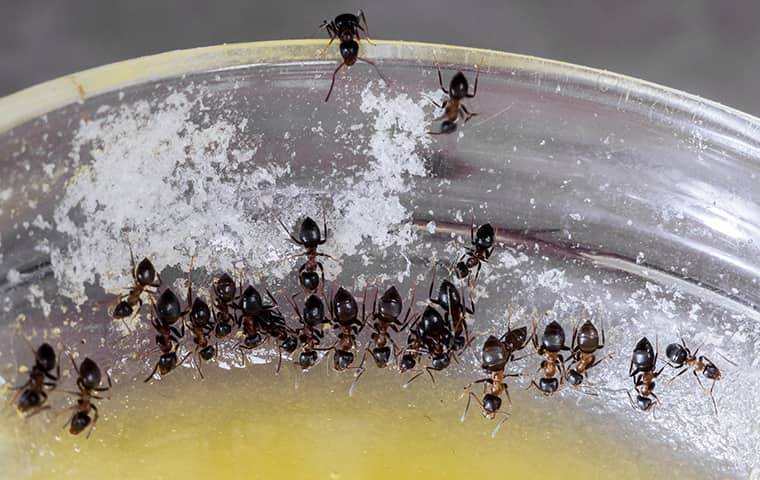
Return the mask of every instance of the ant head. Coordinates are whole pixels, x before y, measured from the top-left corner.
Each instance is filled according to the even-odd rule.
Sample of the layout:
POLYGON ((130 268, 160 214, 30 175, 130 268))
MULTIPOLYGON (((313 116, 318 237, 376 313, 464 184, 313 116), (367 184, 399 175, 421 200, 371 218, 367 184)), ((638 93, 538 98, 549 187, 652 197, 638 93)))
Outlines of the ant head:
POLYGON ((264 339, 261 334, 257 333, 253 335, 247 335, 244 339, 243 344, 246 348, 251 349, 257 348, 259 346, 263 343, 264 339))
POLYGON ((71 434, 78 434, 82 432, 90 423, 91 419, 87 413, 81 411, 76 413, 72 416, 69 430, 71 434))
POLYGON ((455 132, 457 128, 457 124, 455 121, 449 120, 444 120, 441 124, 440 129, 440 133, 443 134, 449 134, 455 132))
POLYGON ((210 323, 211 319, 211 312, 207 303, 198 297, 193 302, 189 318, 194 327, 204 327, 210 323))
POLYGON ((325 322, 324 309, 324 304, 318 296, 312 294, 305 301, 303 312, 304 322, 308 325, 313 326, 317 326, 325 322))
POLYGON ((235 282, 228 273, 223 273, 216 281, 214 284, 214 291, 219 300, 224 303, 229 303, 234 299, 236 288, 235 282))
POLYGON ((318 355, 317 351, 312 350, 308 351, 301 352, 299 356, 298 363, 301 368, 305 370, 315 365, 318 359, 318 355))
POLYGON ((461 261, 456 264, 455 268, 456 274, 459 279, 464 278, 468 276, 470 272, 470 270, 466 263, 463 261, 461 261))
POLYGON ((542 339, 542 345, 546 351, 553 352, 559 352, 565 344, 565 331, 557 321, 553 321, 546 326, 542 339))
POLYGON ((379 309, 381 315, 387 318, 397 319, 401 314, 402 310, 402 300, 400 295, 395 286, 391 286, 380 298, 379 309))
POLYGON ((227 322, 218 322, 215 327, 215 335, 218 337, 224 337, 228 335, 232 332, 232 324, 227 322))
POLYGON ((248 285, 241 295, 239 307, 243 314, 250 315, 259 312, 263 307, 263 303, 262 298, 258 291, 251 285, 248 285))
POLYGON ((354 357, 353 353, 349 351, 335 350, 333 359, 334 363, 335 370, 344 370, 350 366, 353 363, 354 357))
POLYGON ((358 56, 359 48, 358 43, 354 40, 347 40, 341 42, 340 47, 340 52, 343 59, 346 65, 349 66, 353 65, 356 61, 358 56))
POLYGON ((559 386, 558 378, 541 378, 538 385, 540 390, 546 395, 550 395, 556 392, 559 386))
POLYGON ((154 281, 156 276, 156 272, 154 267, 152 263, 145 257, 138 265, 136 269, 135 275, 138 283, 144 286, 151 285, 154 281))
POLYGON ((687 361, 688 353, 685 348, 681 345, 677 343, 669 344, 666 350, 666 355, 669 360, 674 364, 679 366, 684 364, 687 361))
POLYGON ((635 404, 637 408, 643 411, 647 411, 651 409, 654 404, 654 402, 651 398, 640 395, 637 395, 635 404))
POLYGON ((477 230, 475 238, 475 246, 480 248, 487 249, 492 248, 495 238, 495 232, 493 228, 490 224, 487 223, 480 226, 477 230))
POLYGON ((171 289, 167 288, 158 299, 157 308, 157 314, 160 321, 166 324, 171 324, 175 323, 181 314, 181 308, 179 300, 171 289))
POLYGON ((161 375, 165 375, 171 371, 176 367, 177 359, 176 352, 169 352, 161 355, 159 359, 158 366, 158 370, 161 375))
POLYGON ((314 271, 303 271, 300 275, 300 282, 303 288, 309 291, 316 291, 319 286, 320 278, 319 274, 314 271))
POLYGON ((416 360, 412 354, 404 354, 401 359, 399 363, 399 369, 402 373, 409 370, 415 368, 416 364, 416 360))
POLYGON ((493 418, 494 414, 500 409, 502 402, 501 398, 498 396, 490 393, 483 396, 483 415, 489 418, 493 418))
POLYGON ((133 313, 133 309, 131 305, 126 301, 122 299, 116 306, 113 311, 113 318, 118 319, 125 318, 131 316, 133 313))
POLYGON ((79 375, 83 386, 88 389, 92 389, 98 387, 101 382, 102 375, 99 366, 92 360, 86 357, 79 366, 79 375))
POLYGON ((391 352, 391 348, 386 346, 387 347, 377 347, 372 350, 372 355, 378 367, 382 368, 386 366, 390 360, 391 352))
POLYGON ((202 359, 206 361, 210 361, 215 355, 216 354, 216 350, 214 346, 210 345, 209 345, 202 349, 201 349, 199 353, 202 359))
POLYGON ((309 217, 306 217, 301 224, 299 234, 299 239, 302 245, 307 248, 315 248, 321 241, 321 232, 316 222, 309 217))
POLYGON ((40 406, 44 400, 43 396, 36 390, 28 389, 24 390, 18 400, 17 407, 19 411, 24 412, 31 409, 40 406))
POLYGON ((465 97, 468 93, 469 86, 466 78, 464 74, 460 71, 455 74, 450 81, 450 85, 449 89, 451 97, 460 99, 465 97))
POLYGON ((42 343, 35 353, 35 365, 48 372, 51 371, 55 368, 56 364, 56 355, 54 350, 52 346, 47 343, 42 343))
POLYGON ((350 292, 341 286, 334 296, 333 302, 337 323, 348 323, 357 317, 358 313, 358 306, 356 300, 350 292))
POLYGON ((574 386, 578 386, 578 385, 582 384, 584 378, 582 374, 573 369, 572 369, 567 372, 567 379, 570 384, 574 386))
POLYGON ((287 335, 285 339, 281 342, 280 348, 289 354, 294 352, 298 346, 298 339, 293 335, 287 335))
POLYGON ((436 370, 442 370, 448 367, 450 363, 450 356, 448 352, 447 352, 436 355, 433 356, 431 362, 431 367, 436 370))
POLYGON ((580 350, 586 353, 591 353, 597 349, 599 345, 600 339, 598 331, 590 320, 586 320, 581 326, 577 334, 577 342, 580 350))
POLYGON ((508 360, 508 354, 504 344, 495 336, 489 336, 484 343, 482 353, 482 366, 485 370, 502 369, 508 360))

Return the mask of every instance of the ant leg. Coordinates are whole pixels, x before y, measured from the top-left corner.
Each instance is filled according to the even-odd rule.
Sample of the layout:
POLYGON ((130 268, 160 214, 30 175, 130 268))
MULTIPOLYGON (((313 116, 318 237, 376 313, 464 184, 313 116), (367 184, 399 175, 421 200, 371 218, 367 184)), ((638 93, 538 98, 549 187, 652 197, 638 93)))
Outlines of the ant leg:
POLYGON ((684 373, 689 370, 689 367, 685 367, 677 374, 669 380, 667 384, 669 385, 671 383, 680 376, 684 373))
POLYGON ((349 389, 348 393, 349 397, 352 397, 357 384, 360 378, 366 369, 364 365, 366 358, 367 352, 369 351, 369 347, 366 347, 361 361, 355 372, 355 377, 349 389))
POLYGON ((196 345, 195 354, 193 357, 193 360, 195 364, 199 374, 200 377, 203 381, 204 377, 201 367, 202 360, 199 353, 199 349, 196 345))
POLYGON ((713 404, 715 415, 719 414, 718 413, 717 404, 713 394, 713 390, 716 382, 716 380, 713 380, 712 384, 708 392, 713 404))
POLYGON ((388 84, 390 83, 386 77, 385 77, 377 66, 373 61, 361 57, 357 57, 357 59, 362 61, 373 66, 377 73, 383 81, 384 83, 388 84))
MULTIPOLYGON (((333 89, 335 82, 336 76, 338 72, 345 64, 345 62, 341 62, 337 68, 335 70, 332 76, 332 81, 329 89, 324 101, 327 102, 329 99, 333 89)), ((291 238, 295 238, 292 236, 291 234, 291 238)))
MULTIPOLYGON (((298 245, 302 245, 302 244, 288 229, 279 217, 278 221, 282 227, 289 236, 292 241, 296 244, 298 245)), ((328 96, 329 98, 329 93, 328 96)))
POLYGON ((460 104, 460 113, 464 119, 464 123, 466 123, 473 117, 479 115, 478 113, 470 113, 467 109, 463 104, 460 104))
POLYGON ((134 258, 133 251, 131 246, 131 242, 127 240, 129 252, 130 253, 131 269, 131 275, 135 284, 137 284, 136 271, 136 266, 134 258))
POLYGON ((93 418, 93 420, 88 431, 86 438, 89 439, 96 425, 99 415, 96 405, 90 403, 90 407, 94 413, 93 418))
POLYGON ((277 350, 277 354, 278 360, 276 368, 275 374, 278 375, 280 371, 282 362, 282 357, 281 348, 278 342, 277 350))
POLYGON ((475 78, 473 93, 471 95, 469 94, 464 95, 468 98, 472 98, 476 96, 478 83, 480 71, 480 69, 478 65, 476 76, 476 80, 475 78))
POLYGON ((42 412, 42 411, 47 410, 51 408, 49 405, 41 405, 43 406, 36 407, 26 414, 23 418, 27 419, 42 412))
POLYGON ((437 67, 439 82, 440 87, 443 92, 448 95, 449 93, 449 91, 445 89, 442 81, 442 77, 441 72, 439 67, 437 67))
POLYGON ((361 24, 358 25, 359 28, 363 30, 366 34, 366 38, 369 44, 375 45, 375 43, 371 41, 367 23, 366 17, 363 11, 363 10, 360 9, 357 15, 359 17, 360 21, 364 23, 364 28, 361 27, 361 24))
POLYGON ((480 400, 474 393, 470 391, 468 396, 468 400, 462 415, 460 418, 460 422, 464 422, 468 413, 472 398, 474 398, 477 403, 483 408, 483 405, 480 400))
POLYGON ((420 371, 409 379, 407 382, 402 385, 402 388, 408 388, 409 385, 415 380, 423 374, 425 372, 420 371))
POLYGON ((497 414, 504 415, 504 419, 499 422, 492 432, 491 435, 492 438, 495 438, 496 435, 501 428, 504 423, 510 418, 510 414, 506 412, 496 412, 497 414))
POLYGON ((637 410, 637 409, 634 402, 632 397, 630 391, 626 391, 626 392, 628 396, 630 405, 632 409, 637 410))
POLYGON ((146 383, 153 379, 154 376, 157 371, 158 371, 159 363, 157 362, 150 374, 144 381, 144 383, 146 383))

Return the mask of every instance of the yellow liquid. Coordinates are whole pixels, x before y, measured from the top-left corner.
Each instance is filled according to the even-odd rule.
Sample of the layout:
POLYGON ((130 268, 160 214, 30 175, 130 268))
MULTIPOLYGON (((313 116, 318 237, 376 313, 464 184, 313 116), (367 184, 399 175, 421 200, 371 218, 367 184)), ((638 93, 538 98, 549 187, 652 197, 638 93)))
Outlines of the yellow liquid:
MULTIPOLYGON (((463 385, 438 374, 435 387, 425 375, 403 390, 402 379, 396 371, 368 369, 351 398, 347 394, 352 374, 326 373, 323 363, 304 376, 285 365, 277 377, 269 364, 228 371, 207 367, 204 382, 192 377, 196 372, 183 368, 152 384, 125 381, 111 391, 112 399, 99 402, 101 417, 90 439, 72 436, 61 427, 71 413, 63 411, 64 397, 56 392, 51 396, 53 411, 26 420, 6 414, 0 430, 0 450, 5 478, 45 479, 72 478, 140 479, 145 478, 381 479, 408 478, 422 479, 557 478, 570 479, 611 478, 656 478, 674 469, 656 448, 633 447, 619 440, 595 433, 594 425, 605 420, 557 406, 556 399, 543 399, 512 387, 512 415, 493 439, 491 433, 497 422, 483 418, 474 401, 464 424, 459 421, 467 399, 460 397, 463 385)), ((694 473, 677 466, 678 478, 696 478, 694 473)))

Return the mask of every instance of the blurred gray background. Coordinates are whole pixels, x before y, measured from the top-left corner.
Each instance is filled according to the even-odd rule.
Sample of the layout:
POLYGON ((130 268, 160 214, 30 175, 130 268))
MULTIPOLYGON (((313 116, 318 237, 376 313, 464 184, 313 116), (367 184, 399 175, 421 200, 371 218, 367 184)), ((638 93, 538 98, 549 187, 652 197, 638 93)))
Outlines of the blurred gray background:
POLYGON ((162 51, 230 42, 311 37, 322 19, 364 8, 373 37, 450 43, 524 53, 617 71, 700 95, 760 116, 760 98, 754 91, 760 68, 760 28, 760 1, 704 0, 578 0, 574 1, 448 0, 417 2, 394 0, 354 2, 342 1, 326 3, 304 0, 125 0, 0 0, 0 96, 45 80, 98 65, 162 51))

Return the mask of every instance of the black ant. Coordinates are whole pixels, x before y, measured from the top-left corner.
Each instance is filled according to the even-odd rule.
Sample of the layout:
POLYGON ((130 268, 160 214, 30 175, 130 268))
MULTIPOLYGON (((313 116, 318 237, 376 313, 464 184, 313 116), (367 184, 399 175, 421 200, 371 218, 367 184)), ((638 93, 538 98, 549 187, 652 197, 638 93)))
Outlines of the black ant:
POLYGON ((325 20, 318 28, 324 28, 330 37, 330 39, 320 55, 321 56, 337 37, 340 41, 340 53, 343 59, 339 66, 334 71, 330 88, 324 102, 328 101, 334 86, 337 73, 344 66, 351 66, 355 64, 358 59, 374 67, 380 77, 387 83, 387 81, 375 63, 367 59, 358 56, 359 52, 359 45, 357 41, 361 39, 360 31, 369 39, 368 29, 366 19, 364 12, 360 10, 356 15, 348 13, 340 14, 332 21, 325 20))
POLYGON ((701 345, 693 352, 688 348, 683 338, 681 338, 681 343, 674 343, 667 346, 666 353, 668 360, 668 364, 675 369, 682 369, 669 381, 673 381, 687 371, 691 370, 701 388, 707 392, 711 399, 713 404, 715 413, 717 414, 717 405, 713 395, 713 390, 716 382, 721 379, 721 371, 711 360, 704 356, 697 356, 700 349, 701 345), (706 391, 699 377, 699 373, 712 381, 710 389, 706 391))
MULTIPOLYGON (((450 365, 452 349, 454 342, 454 336, 449 316, 442 316, 436 309, 431 306, 427 306, 419 318, 412 327, 415 334, 419 339, 423 347, 422 350, 431 357, 431 365, 426 367, 425 370, 431 378, 434 384, 436 382, 431 371, 442 371, 450 365)), ((410 384, 424 372, 419 372, 407 381, 404 387, 410 384)))
MULTIPOLYGON (((129 248, 131 265, 131 273, 133 280, 133 285, 127 295, 121 297, 119 301, 114 308, 112 313, 113 319, 124 319, 135 314, 135 306, 139 309, 143 303, 141 297, 144 291, 155 293, 161 284, 160 276, 156 271, 152 263, 145 257, 136 267, 132 249, 130 244, 129 248)), ((125 326, 129 328, 125 321, 125 326)))
POLYGON ((302 246, 306 250, 300 255, 305 255, 307 258, 306 262, 299 267, 299 283, 308 295, 316 292, 320 284, 320 276, 324 285, 324 270, 323 266, 317 259, 318 255, 331 258, 328 254, 318 252, 317 247, 326 243, 328 235, 328 230, 326 220, 324 220, 324 238, 317 224, 313 219, 307 217, 300 223, 298 238, 290 232, 280 219, 279 222, 288 234, 291 240, 298 245, 302 246), (316 273, 318 269, 320 274, 316 273))
POLYGON ((569 383, 574 386, 578 386, 582 384, 587 375, 587 370, 602 362, 604 358, 596 359, 595 352, 604 348, 605 340, 604 328, 602 323, 601 332, 601 338, 599 332, 590 320, 586 320, 581 326, 579 330, 577 326, 574 330, 571 345, 571 352, 570 357, 566 360, 575 362, 567 372, 566 377, 569 383))
POLYGON ((16 402, 17 411, 29 417, 51 407, 44 405, 48 396, 45 390, 46 388, 51 391, 55 389, 60 376, 60 367, 57 363, 55 351, 49 343, 44 343, 39 346, 37 350, 32 349, 35 356, 35 362, 29 374, 29 378, 26 383, 15 389, 18 390, 12 401, 16 402), (55 368, 56 374, 51 374, 55 368))
MULTIPOLYGON (((237 346, 241 349, 251 350, 257 348, 265 341, 266 337, 271 337, 279 341, 278 352, 283 349, 291 354, 297 347, 297 339, 286 325, 285 320, 279 310, 277 302, 267 289, 266 293, 272 303, 265 304, 260 294, 252 285, 248 285, 241 295, 238 308, 242 312, 238 320, 242 323, 243 331, 245 335, 243 342, 237 346)), ((277 370, 279 371, 281 359, 279 355, 277 370)))
POLYGON ((432 296, 435 282, 435 271, 432 277, 429 292, 429 301, 439 306, 444 310, 447 321, 449 321, 453 327, 453 350, 460 350, 467 347, 470 343, 470 339, 466 319, 466 314, 475 314, 475 306, 471 297, 469 308, 463 302, 464 290, 461 296, 454 284, 448 280, 445 280, 441 283, 436 296, 432 296))
POLYGON ((234 281, 229 274, 223 273, 220 277, 215 280, 213 284, 213 299, 214 311, 212 312, 214 319, 214 333, 217 338, 223 338, 231 334, 233 329, 233 324, 237 322, 234 312, 236 295, 236 286, 234 281))
POLYGON ((442 102, 442 104, 432 101, 437 107, 445 110, 442 116, 435 119, 435 121, 445 119, 441 124, 441 128, 439 132, 427 132, 434 135, 453 133, 457 127, 457 121, 461 115, 465 123, 478 113, 470 113, 461 101, 465 98, 472 98, 476 96, 480 69, 477 70, 476 77, 472 94, 469 93, 469 84, 463 72, 459 71, 453 76, 450 82, 449 91, 444 87, 440 68, 438 68, 439 83, 442 91, 450 97, 442 102))
POLYGON ((200 377, 204 378, 202 372, 201 365, 202 361, 210 361, 216 356, 217 350, 217 346, 209 344, 209 338, 214 329, 214 324, 212 321, 212 313, 210 308, 204 300, 197 296, 193 301, 192 290, 192 262, 188 276, 188 287, 187 302, 191 307, 190 311, 184 323, 193 336, 193 340, 196 346, 194 350, 194 360, 200 377))
POLYGON ((571 350, 565 344, 565 334, 564 330, 558 322, 553 321, 545 327, 541 340, 541 345, 538 344, 538 338, 536 330, 536 323, 534 320, 534 333, 532 337, 532 342, 538 354, 545 357, 541 362, 539 370, 543 370, 543 375, 538 384, 533 379, 530 384, 546 395, 551 395, 556 392, 563 381, 564 373, 564 358, 560 352, 571 350), (559 373, 559 381, 557 376, 559 373))
MULTIPOLYGON (((495 435, 502 425, 509 417, 508 413, 499 411, 502 404, 501 396, 503 392, 511 405, 507 384, 505 382, 505 377, 518 377, 520 374, 505 374, 505 366, 513 357, 512 345, 508 345, 500 339, 494 336, 489 336, 483 345, 481 366, 489 376, 475 381, 464 388, 469 392, 467 404, 461 418, 464 422, 470 406, 471 399, 474 398, 483 409, 483 414, 486 418, 494 419, 497 414, 505 415, 504 419, 497 425, 491 435, 495 435), (483 383, 490 387, 486 393, 485 388, 482 402, 473 392, 469 391, 473 384, 483 383)), ((512 335, 518 337, 520 329, 508 331, 503 338, 509 336, 511 332, 519 332, 512 335)), ((523 345, 527 345, 527 334, 523 345)))
POLYGON ((399 360, 397 357, 397 363, 400 373, 404 373, 415 368, 419 360, 424 345, 421 338, 414 328, 410 328, 405 347, 401 352, 401 356, 399 360))
POLYGON ((111 377, 107 373, 108 387, 100 387, 102 376, 101 371, 96 362, 86 357, 78 367, 72 357, 71 360, 78 377, 76 384, 79 390, 78 392, 67 392, 78 395, 77 405, 73 407, 76 411, 69 420, 69 433, 76 435, 80 433, 90 426, 87 438, 89 438, 97 422, 99 416, 97 407, 92 402, 93 399, 103 399, 96 393, 108 391, 112 386, 111 377), (92 410, 93 416, 89 417, 92 410))
POLYGON ((306 298, 303 309, 303 315, 299 312, 298 308, 291 297, 290 301, 297 315, 302 326, 297 329, 296 333, 302 346, 302 350, 296 361, 297 365, 303 370, 307 370, 316 364, 318 359, 318 353, 317 348, 321 341, 324 335, 321 327, 328 322, 325 316, 324 302, 316 295, 312 294, 306 298))
POLYGON ((471 285, 477 281, 481 268, 482 263, 487 262, 494 250, 495 232, 492 226, 487 223, 482 225, 475 230, 474 221, 471 225, 471 243, 472 247, 467 248, 466 251, 460 258, 456 265, 456 271, 458 278, 463 279, 469 277, 474 267, 475 273, 474 280, 471 285))
POLYGON ((181 309, 180 301, 171 289, 167 288, 158 299, 158 303, 153 305, 155 315, 152 321, 153 326, 157 332, 155 339, 162 353, 158 361, 150 374, 143 382, 149 382, 157 371, 162 377, 182 364, 191 353, 190 351, 178 364, 177 357, 177 350, 179 346, 179 338, 183 338, 184 324, 181 332, 173 325, 181 318, 189 313, 181 309))
POLYGON ((635 403, 632 397, 630 391, 627 392, 632 408, 644 411, 650 410, 654 404, 653 397, 659 405, 659 399, 654 392, 655 384, 655 380, 661 373, 664 368, 663 366, 659 371, 655 371, 658 354, 646 337, 642 337, 636 345, 633 352, 629 370, 629 377, 633 377, 634 381, 634 385, 637 395, 635 403))
POLYGON ((380 298, 378 305, 377 290, 373 302, 372 316, 373 322, 372 326, 373 331, 371 335, 372 346, 367 346, 349 394, 351 394, 358 380, 365 370, 364 366, 367 352, 371 353, 373 359, 378 368, 384 368, 388 365, 392 352, 395 357, 400 351, 390 334, 390 330, 398 333, 406 328, 410 320, 410 316, 414 302, 413 294, 402 321, 400 318, 403 311, 403 306, 401 297, 395 286, 391 286, 380 298), (388 344, 389 342, 393 347, 393 351, 388 344))
POLYGON ((356 300, 352 294, 341 286, 335 294, 330 303, 330 314, 333 327, 339 331, 335 344, 326 350, 334 350, 333 359, 333 366, 335 370, 340 371, 346 370, 352 365, 354 358, 353 350, 356 346, 356 337, 364 327, 366 323, 365 307, 366 299, 366 289, 362 309, 361 320, 359 316, 359 312, 356 300))

